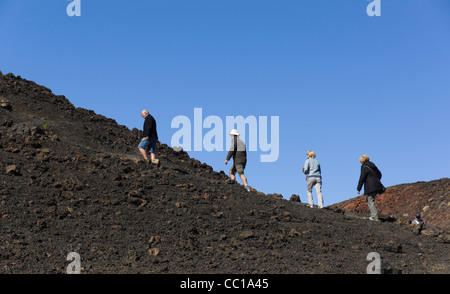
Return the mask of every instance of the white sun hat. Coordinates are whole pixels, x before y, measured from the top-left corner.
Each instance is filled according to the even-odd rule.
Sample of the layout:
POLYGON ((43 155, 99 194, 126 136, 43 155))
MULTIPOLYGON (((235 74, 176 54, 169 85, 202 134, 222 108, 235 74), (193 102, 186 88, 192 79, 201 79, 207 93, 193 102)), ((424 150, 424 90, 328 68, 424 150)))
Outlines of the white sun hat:
POLYGON ((235 135, 239 136, 240 135, 237 129, 233 129, 232 131, 231 129, 230 135, 235 135))

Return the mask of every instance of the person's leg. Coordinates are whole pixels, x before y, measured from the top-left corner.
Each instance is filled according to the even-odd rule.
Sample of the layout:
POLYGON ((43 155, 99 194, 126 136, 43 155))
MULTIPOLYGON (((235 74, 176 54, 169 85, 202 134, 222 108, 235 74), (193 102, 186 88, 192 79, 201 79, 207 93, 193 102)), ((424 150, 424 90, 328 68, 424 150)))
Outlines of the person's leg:
POLYGON ((321 186, 321 180, 318 180, 316 184, 315 185, 316 190, 317 194, 318 202, 318 206, 319 208, 323 208, 323 200, 321 188, 322 184, 321 186))
POLYGON ((235 180, 235 178, 236 168, 234 164, 232 164, 234 165, 230 168, 229 173, 231 180, 235 180))
POLYGON ((377 221, 379 220, 377 210, 375 204, 375 196, 377 195, 376 191, 375 193, 371 193, 367 195, 366 199, 368 206, 369 209, 371 214, 371 219, 377 221))
POLYGON ((239 175, 244 185, 244 186, 248 186, 247 180, 245 175, 243 174, 241 174, 239 175))
POLYGON ((314 185, 314 178, 309 177, 307 181, 307 188, 308 202, 310 207, 312 208, 313 206, 312 189, 314 185))
POLYGON ((149 143, 147 139, 145 138, 143 138, 140 143, 139 142, 138 148, 141 154, 145 160, 146 161, 148 162, 149 160, 147 154, 147 150, 149 143))
POLYGON ((246 191, 250 191, 250 189, 248 185, 247 179, 244 173, 245 166, 242 164, 236 164, 235 166, 235 170, 236 170, 241 180, 244 185, 244 187, 248 190, 246 191))
POLYGON ((147 154, 147 151, 145 149, 139 148, 139 150, 141 154, 146 161, 149 161, 147 154))
POLYGON ((237 164, 236 163, 235 168, 241 179, 244 185, 247 186, 247 181, 246 177, 244 173, 244 166, 241 164, 237 164))
POLYGON ((159 160, 157 160, 155 155, 156 149, 156 143, 157 139, 155 138, 151 138, 149 144, 149 148, 150 158, 152 163, 159 164, 159 160))

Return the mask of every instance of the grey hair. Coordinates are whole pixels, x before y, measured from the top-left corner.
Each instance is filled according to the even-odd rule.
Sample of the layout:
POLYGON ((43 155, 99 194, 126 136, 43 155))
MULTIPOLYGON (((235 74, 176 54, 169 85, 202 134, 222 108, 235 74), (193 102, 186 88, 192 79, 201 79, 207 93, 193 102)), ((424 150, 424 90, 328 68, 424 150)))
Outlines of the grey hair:
POLYGON ((141 111, 141 113, 145 113, 148 114, 149 112, 149 111, 145 109, 141 111))

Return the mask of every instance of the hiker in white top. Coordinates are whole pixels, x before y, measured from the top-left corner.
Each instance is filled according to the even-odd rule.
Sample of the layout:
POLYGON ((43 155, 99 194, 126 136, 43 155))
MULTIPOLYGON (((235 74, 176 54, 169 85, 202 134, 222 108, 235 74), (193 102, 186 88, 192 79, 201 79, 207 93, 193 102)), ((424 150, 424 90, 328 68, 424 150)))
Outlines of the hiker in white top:
POLYGON ((307 187, 308 202, 311 209, 313 206, 312 189, 314 185, 317 193, 318 203, 318 208, 323 208, 323 200, 321 188, 322 183, 321 170, 319 160, 315 159, 316 155, 314 151, 310 150, 306 152, 308 158, 305 162, 304 166, 302 170, 305 175, 306 173, 307 187))

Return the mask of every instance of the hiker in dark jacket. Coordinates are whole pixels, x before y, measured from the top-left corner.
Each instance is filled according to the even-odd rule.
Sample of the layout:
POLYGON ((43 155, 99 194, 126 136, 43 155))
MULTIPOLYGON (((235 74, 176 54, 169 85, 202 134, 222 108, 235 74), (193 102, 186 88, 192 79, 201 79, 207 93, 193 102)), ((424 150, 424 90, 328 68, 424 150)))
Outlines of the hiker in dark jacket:
POLYGON ((145 119, 143 129, 143 137, 138 147, 142 155, 147 163, 150 161, 147 155, 147 149, 150 154, 150 158, 151 162, 157 165, 159 164, 159 160, 155 158, 156 144, 158 138, 156 126, 156 122, 153 116, 149 114, 148 110, 142 110, 141 116, 145 119))
POLYGON ((374 163, 372 163, 367 155, 362 155, 359 159, 360 163, 362 164, 360 177, 357 188, 357 193, 359 194, 363 185, 364 185, 364 195, 366 195, 366 199, 371 215, 370 220, 378 221, 378 215, 377 210, 375 204, 375 198, 379 193, 383 191, 384 187, 380 181, 382 176, 381 172, 379 170, 374 163))
POLYGON ((230 159, 233 158, 233 165, 229 171, 230 177, 233 180, 235 180, 235 174, 237 171, 247 191, 250 191, 250 187, 248 185, 246 177, 244 174, 244 170, 246 165, 247 160, 245 143, 239 138, 239 132, 234 128, 230 133, 232 140, 231 146, 225 161, 226 165, 230 159))

